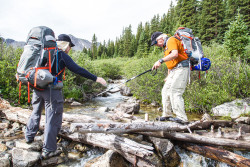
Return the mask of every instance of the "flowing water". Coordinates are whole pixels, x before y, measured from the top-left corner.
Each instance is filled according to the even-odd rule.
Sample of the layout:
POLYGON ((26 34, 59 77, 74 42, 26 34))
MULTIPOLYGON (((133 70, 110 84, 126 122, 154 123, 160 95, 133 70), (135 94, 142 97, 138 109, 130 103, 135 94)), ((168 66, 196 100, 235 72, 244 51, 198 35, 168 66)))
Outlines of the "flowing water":
MULTIPOLYGON (((108 97, 99 97, 95 98, 79 107, 67 107, 65 108, 65 112, 70 113, 74 113, 83 114, 96 117, 105 119, 106 117, 105 113, 95 112, 101 107, 105 107, 114 108, 119 103, 124 101, 129 98, 124 96, 123 96, 119 93, 121 92, 111 93, 108 97)), ((188 151, 187 151, 176 146, 175 148, 181 158, 181 165, 179 166, 186 167, 229 167, 229 165, 206 158, 198 154, 188 151)), ((149 120, 153 120, 157 117, 161 115, 161 112, 157 111, 157 107, 152 107, 148 105, 141 105, 139 114, 135 114, 135 116, 145 119, 144 118, 145 113, 148 113, 149 117, 149 120)), ((82 167, 87 161, 92 159, 103 154, 104 152, 103 150, 95 149, 87 152, 86 156, 78 161, 73 163, 68 164, 69 166, 74 167, 82 167)), ((201 115, 197 114, 193 114, 187 113, 189 120, 199 120, 201 119, 201 115)), ((247 158, 250 158, 250 152, 243 153, 239 151, 235 151, 235 153, 239 154, 247 158)), ((116 87, 116 83, 109 86, 112 87, 116 87)))

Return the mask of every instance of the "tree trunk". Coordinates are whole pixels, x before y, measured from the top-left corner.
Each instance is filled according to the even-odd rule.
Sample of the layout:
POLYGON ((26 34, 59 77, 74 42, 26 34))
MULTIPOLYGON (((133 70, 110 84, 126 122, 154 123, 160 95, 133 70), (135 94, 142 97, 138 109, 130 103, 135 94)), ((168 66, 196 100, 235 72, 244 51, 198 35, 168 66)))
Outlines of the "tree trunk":
POLYGON ((200 154, 204 156, 218 161, 223 162, 232 166, 245 167, 249 167, 250 165, 250 159, 245 158, 237 154, 235 154, 229 151, 218 148, 213 147, 209 146, 200 146, 189 143, 182 143, 178 142, 177 144, 181 146, 181 147, 193 152, 200 154))
POLYGON ((153 167, 157 166, 161 167, 162 166, 160 158, 153 152, 154 148, 153 147, 141 144, 129 139, 125 138, 115 135, 111 134, 93 133, 87 133, 83 134, 79 133, 72 133, 74 134, 67 135, 61 134, 66 138, 68 138, 74 141, 78 141, 79 142, 104 148, 109 149, 116 151, 126 158, 128 161, 136 166, 140 166, 153 167))
POLYGON ((223 138, 215 137, 202 136, 197 134, 192 134, 176 132, 140 132, 140 134, 157 137, 167 138, 172 140, 189 142, 194 143, 202 144, 206 144, 220 146, 225 146, 237 148, 241 148, 245 149, 250 150, 250 142, 248 141, 243 141, 228 139, 223 138))
POLYGON ((173 122, 142 122, 122 123, 116 123, 118 122, 110 123, 71 123, 71 128, 72 132, 91 133, 128 133, 135 132, 152 131, 150 132, 157 131, 188 131, 188 127, 190 130, 201 129, 205 129, 210 128, 212 124, 215 128, 220 126, 224 126, 231 127, 233 122, 229 121, 208 121, 200 122, 202 121, 198 121, 196 122, 191 123, 188 125, 183 125, 173 122))

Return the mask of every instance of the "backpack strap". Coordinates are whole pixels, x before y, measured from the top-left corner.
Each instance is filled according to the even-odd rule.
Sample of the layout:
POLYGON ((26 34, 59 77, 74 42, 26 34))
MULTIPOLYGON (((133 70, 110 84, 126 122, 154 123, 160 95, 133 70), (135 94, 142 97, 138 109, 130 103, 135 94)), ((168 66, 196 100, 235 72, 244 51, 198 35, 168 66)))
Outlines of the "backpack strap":
POLYGON ((48 50, 49 54, 49 68, 50 74, 52 72, 51 69, 51 54, 50 50, 55 50, 57 48, 55 47, 52 47, 48 48, 44 48, 44 50, 48 50))

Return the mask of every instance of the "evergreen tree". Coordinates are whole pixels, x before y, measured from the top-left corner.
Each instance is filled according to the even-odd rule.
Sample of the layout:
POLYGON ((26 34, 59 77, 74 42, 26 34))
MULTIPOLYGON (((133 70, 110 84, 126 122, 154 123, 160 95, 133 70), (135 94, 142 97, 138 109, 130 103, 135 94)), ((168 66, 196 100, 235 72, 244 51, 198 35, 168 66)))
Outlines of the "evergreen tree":
POLYGON ((230 23, 229 29, 225 34, 225 41, 224 43, 228 51, 230 52, 231 56, 242 56, 240 57, 248 61, 249 61, 249 55, 244 55, 245 49, 246 51, 245 47, 249 44, 249 39, 248 34, 249 36, 248 29, 248 28, 243 20, 244 19, 243 16, 239 12, 237 16, 236 15, 236 20, 230 23))
POLYGON ((118 57, 119 55, 119 47, 120 43, 119 45, 119 40, 117 37, 116 40, 114 48, 114 57, 118 57))
POLYGON ((174 26, 175 28, 176 23, 175 12, 175 8, 172 1, 171 2, 170 7, 167 13, 167 15, 164 14, 161 22, 162 30, 162 32, 173 35, 175 31, 174 26))
POLYGON ((158 29, 160 29, 159 24, 160 26, 159 22, 160 23, 159 19, 159 15, 154 16, 151 20, 150 33, 151 34, 157 31, 161 31, 158 29))
POLYGON ((182 27, 186 27, 190 28, 195 32, 196 32, 197 22, 197 11, 196 13, 197 5, 197 0, 182 0, 181 9, 180 7, 180 12, 179 12, 181 17, 179 17, 179 22, 182 27))
POLYGON ((124 42, 123 43, 123 49, 124 47, 123 54, 125 56, 132 57, 134 53, 133 52, 132 40, 133 38, 132 29, 131 24, 129 27, 125 28, 125 32, 123 38, 124 42))
POLYGON ((221 36, 223 26, 222 25, 221 23, 223 19, 223 5, 222 0, 214 0, 206 1, 208 0, 204 0, 202 1, 201 2, 201 13, 199 29, 199 35, 201 39, 201 41, 207 43, 211 41, 212 39, 216 39, 221 36))
POLYGON ((137 50, 136 56, 139 58, 144 57, 146 57, 148 54, 148 47, 147 38, 145 32, 146 31, 142 31, 140 36, 139 43, 137 50))
POLYGON ((92 49, 92 56, 91 54, 92 59, 96 59, 98 54, 97 53, 97 38, 95 34, 94 34, 92 38, 91 51, 92 49))
POLYGON ((104 46, 100 43, 99 47, 98 45, 97 54, 97 59, 100 59, 103 52, 104 52, 104 48, 103 50, 104 46))

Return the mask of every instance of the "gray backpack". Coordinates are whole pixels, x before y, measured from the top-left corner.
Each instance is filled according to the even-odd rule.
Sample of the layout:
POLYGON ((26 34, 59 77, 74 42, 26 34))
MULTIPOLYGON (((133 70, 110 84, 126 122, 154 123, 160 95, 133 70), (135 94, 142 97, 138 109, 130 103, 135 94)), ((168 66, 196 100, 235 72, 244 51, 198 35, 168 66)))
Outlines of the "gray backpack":
POLYGON ((188 57, 190 57, 191 61, 195 61, 196 59, 196 62, 200 61, 200 59, 204 57, 202 46, 200 41, 198 37, 194 37, 192 30, 193 29, 191 29, 184 27, 179 27, 176 31, 174 35, 175 37, 181 41, 182 41, 183 46, 186 53, 187 53, 188 57))
POLYGON ((42 89, 46 88, 49 84, 53 82, 53 77, 51 73, 51 67, 56 54, 57 48, 55 36, 53 30, 47 27, 43 26, 39 26, 39 27, 32 28, 29 33, 27 39, 25 47, 24 45, 24 50, 20 58, 19 64, 18 65, 16 77, 19 82, 19 85, 24 84, 28 86, 28 91, 30 86, 31 86, 37 89, 42 89))

